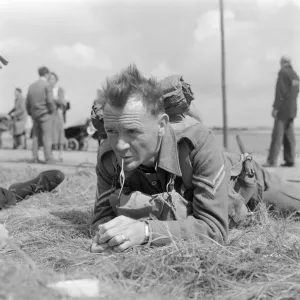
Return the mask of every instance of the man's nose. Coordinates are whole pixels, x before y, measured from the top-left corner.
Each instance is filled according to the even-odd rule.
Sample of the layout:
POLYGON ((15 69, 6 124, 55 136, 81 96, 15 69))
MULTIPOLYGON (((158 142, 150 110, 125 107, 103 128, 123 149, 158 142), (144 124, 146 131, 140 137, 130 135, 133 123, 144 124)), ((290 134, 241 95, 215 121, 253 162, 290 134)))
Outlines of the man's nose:
POLYGON ((122 152, 129 149, 130 147, 129 143, 124 140, 123 138, 119 138, 117 143, 116 145, 116 149, 118 152, 122 152))

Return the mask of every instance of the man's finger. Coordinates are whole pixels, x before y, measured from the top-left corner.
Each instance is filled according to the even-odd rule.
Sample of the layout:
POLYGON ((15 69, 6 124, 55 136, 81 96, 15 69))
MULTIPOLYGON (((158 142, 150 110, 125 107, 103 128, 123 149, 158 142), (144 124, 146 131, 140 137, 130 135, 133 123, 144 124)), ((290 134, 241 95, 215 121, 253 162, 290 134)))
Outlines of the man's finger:
POLYGON ((118 246, 127 241, 129 240, 124 236, 126 235, 122 234, 119 234, 121 235, 117 235, 111 239, 110 239, 108 243, 110 247, 113 247, 118 246))
POLYGON ((119 216, 103 224, 98 225, 99 233, 102 234, 106 231, 121 224, 123 217, 121 216, 119 216))
POLYGON ((124 232, 124 228, 120 226, 116 227, 115 227, 106 231, 105 232, 104 234, 100 235, 99 240, 98 238, 98 243, 105 243, 112 239, 113 238, 118 235, 120 235, 124 232))
POLYGON ((98 231, 94 237, 93 236, 92 242, 97 244, 99 240, 100 236, 100 235, 98 231))
POLYGON ((103 226, 105 224, 102 224, 98 226, 98 235, 100 236, 105 233, 106 230, 105 229, 103 226))
POLYGON ((125 241, 125 242, 119 245, 120 246, 115 246, 113 249, 113 251, 118 252, 122 252, 126 250, 132 246, 131 241, 125 241))
POLYGON ((93 253, 101 253, 107 250, 109 247, 108 243, 100 244, 95 243, 93 242, 91 246, 90 251, 93 253))

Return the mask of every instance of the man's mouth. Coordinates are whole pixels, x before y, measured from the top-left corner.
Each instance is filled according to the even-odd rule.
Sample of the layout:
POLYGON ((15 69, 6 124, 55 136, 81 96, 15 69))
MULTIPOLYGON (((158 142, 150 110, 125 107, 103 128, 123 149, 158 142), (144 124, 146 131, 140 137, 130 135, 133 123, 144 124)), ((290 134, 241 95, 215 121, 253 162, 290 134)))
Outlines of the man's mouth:
POLYGON ((133 157, 131 156, 121 156, 120 158, 124 160, 125 161, 133 157))

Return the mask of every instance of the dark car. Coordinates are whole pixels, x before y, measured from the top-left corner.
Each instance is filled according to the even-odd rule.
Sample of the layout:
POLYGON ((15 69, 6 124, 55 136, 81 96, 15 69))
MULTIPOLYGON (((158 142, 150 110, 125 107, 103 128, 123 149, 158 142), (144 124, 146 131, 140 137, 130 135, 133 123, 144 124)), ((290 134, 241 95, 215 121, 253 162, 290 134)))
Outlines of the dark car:
POLYGON ((87 119, 85 123, 72 126, 65 128, 65 136, 67 140, 67 149, 77 151, 75 150, 83 151, 87 151, 89 146, 89 139, 92 138, 97 139, 96 135, 95 137, 96 130, 93 126, 91 119, 87 119))

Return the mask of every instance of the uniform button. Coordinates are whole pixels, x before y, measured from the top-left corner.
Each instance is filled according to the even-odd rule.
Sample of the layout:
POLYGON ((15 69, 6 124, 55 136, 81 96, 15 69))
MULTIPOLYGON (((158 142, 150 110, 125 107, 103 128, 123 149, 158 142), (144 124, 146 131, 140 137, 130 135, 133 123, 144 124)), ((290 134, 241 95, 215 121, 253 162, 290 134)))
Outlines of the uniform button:
POLYGON ((152 186, 155 186, 157 183, 157 181, 153 181, 151 182, 152 186))

